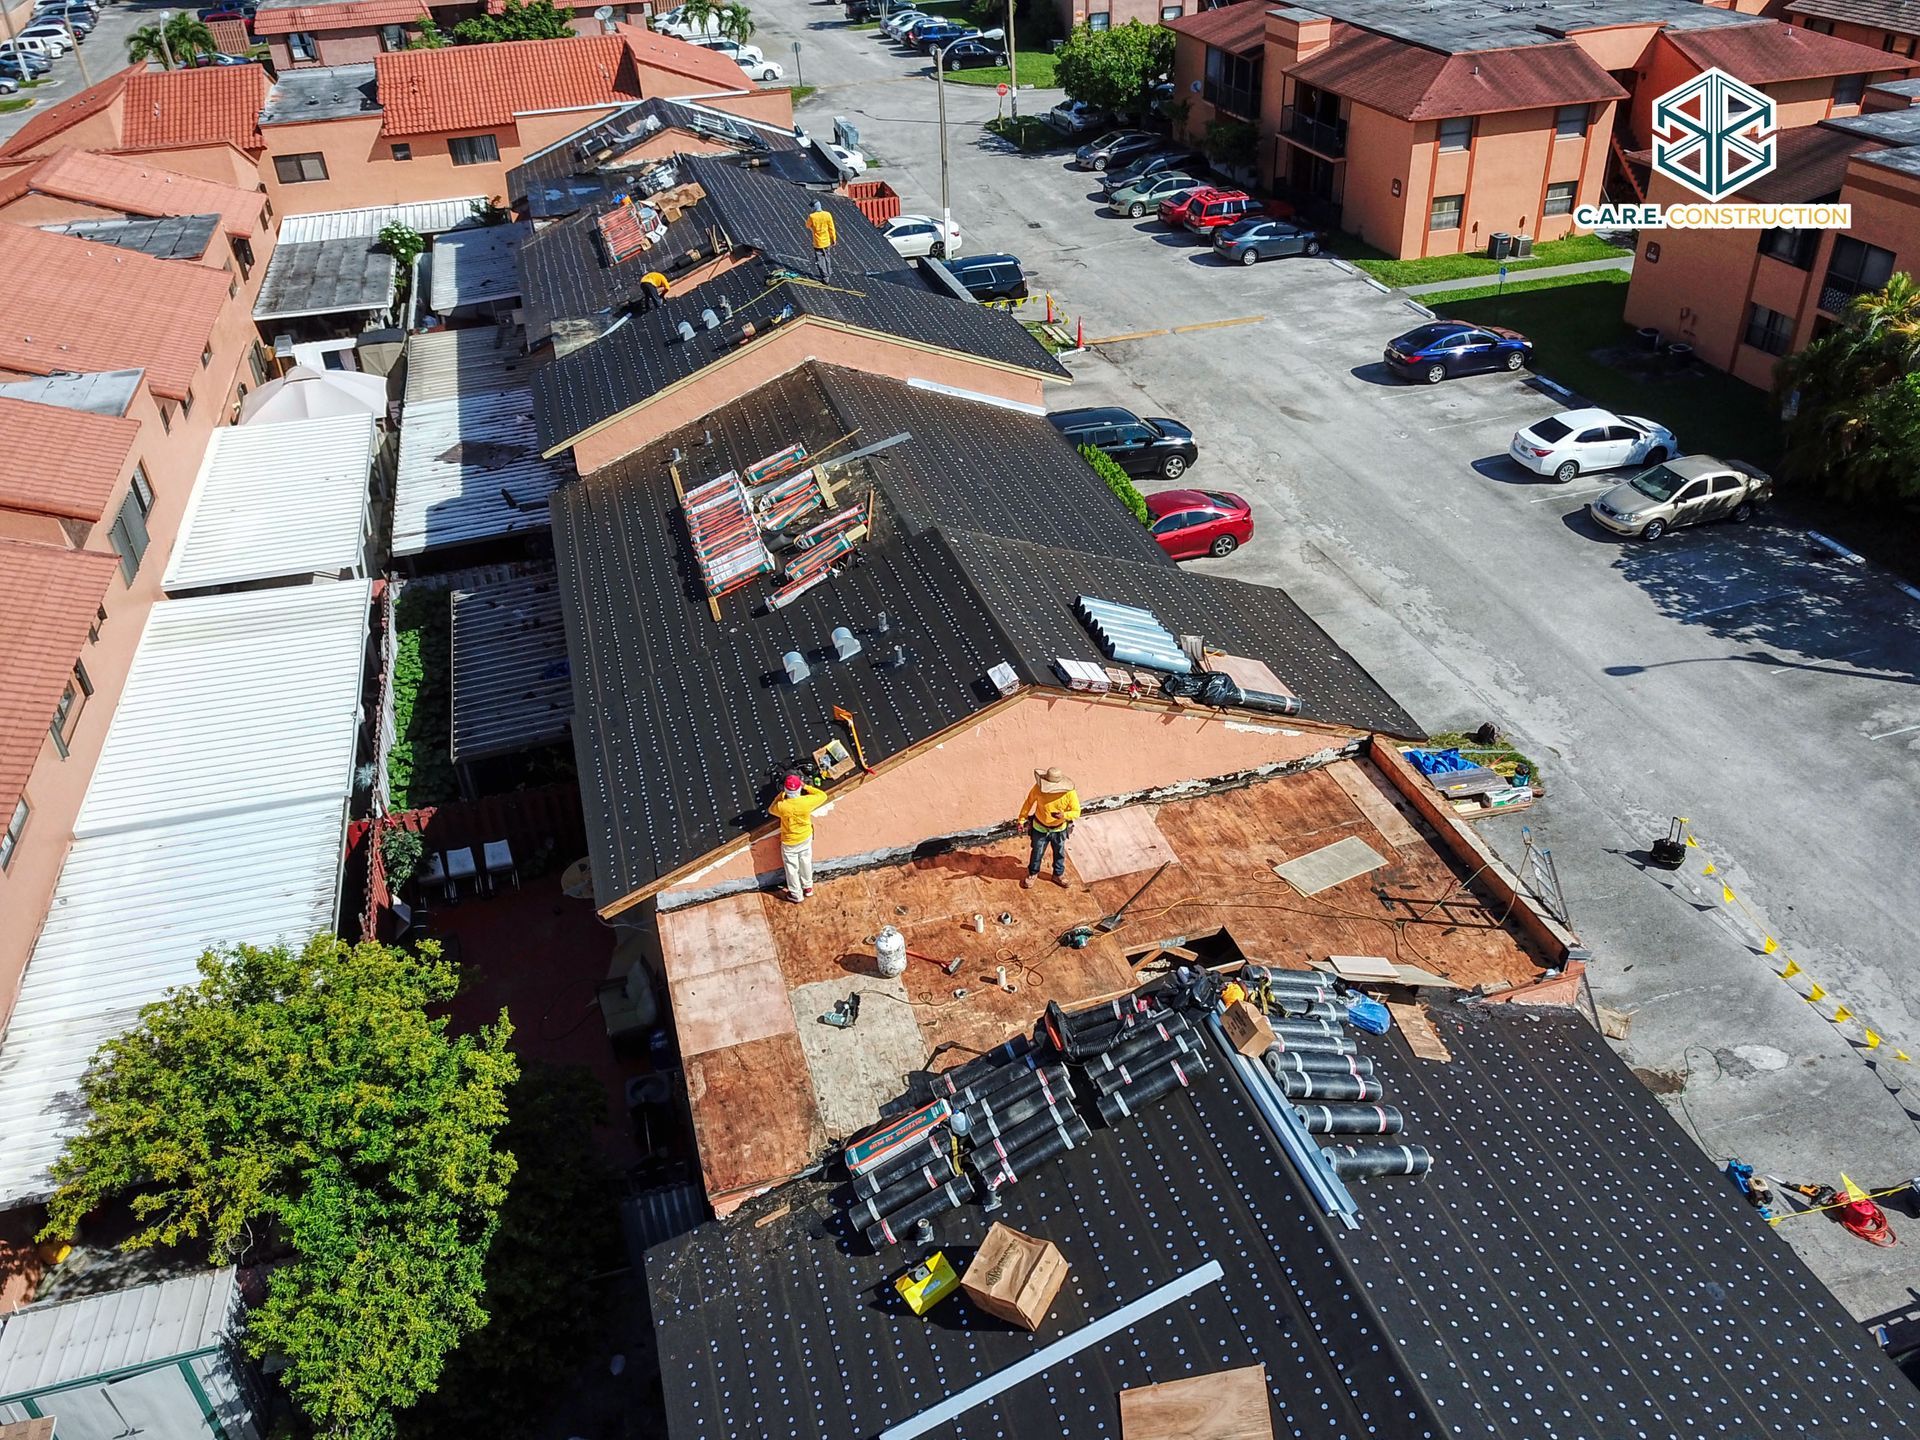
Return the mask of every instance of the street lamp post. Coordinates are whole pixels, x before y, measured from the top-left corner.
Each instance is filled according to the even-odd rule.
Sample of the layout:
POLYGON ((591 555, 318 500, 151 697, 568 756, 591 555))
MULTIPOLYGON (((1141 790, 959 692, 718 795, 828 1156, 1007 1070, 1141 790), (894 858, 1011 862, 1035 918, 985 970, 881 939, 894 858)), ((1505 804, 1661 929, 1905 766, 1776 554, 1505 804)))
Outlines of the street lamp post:
MULTIPOLYGON (((942 219, 941 244, 946 245, 952 229, 949 193, 949 172, 947 126, 945 99, 945 58, 948 50, 961 41, 955 39, 936 49, 934 59, 938 97, 938 122, 940 149, 942 219)), ((996 28, 967 39, 991 40, 1004 38, 1005 32, 996 28)))
POLYGON ((1017 48, 1017 34, 1015 26, 1015 0, 1007 0, 1007 19, 1005 30, 1009 75, 1009 94, 1010 114, 1013 119, 1018 119, 1017 48))
POLYGON ((165 68, 171 70, 175 66, 169 42, 166 33, 166 28, 174 16, 172 11, 163 10, 157 18, 159 36, 163 53, 165 68))

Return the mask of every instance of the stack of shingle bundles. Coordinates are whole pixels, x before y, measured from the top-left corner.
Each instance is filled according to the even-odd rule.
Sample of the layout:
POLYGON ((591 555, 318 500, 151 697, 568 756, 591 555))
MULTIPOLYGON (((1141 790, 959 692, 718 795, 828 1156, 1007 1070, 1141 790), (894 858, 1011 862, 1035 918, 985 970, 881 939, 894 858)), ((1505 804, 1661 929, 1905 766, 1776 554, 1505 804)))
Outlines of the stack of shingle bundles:
POLYGON ((773 559, 763 543, 746 496, 737 476, 731 472, 688 492, 682 500, 692 546, 708 596, 718 598, 773 569, 773 559))
POLYGON ((786 583, 774 590, 769 599, 769 607, 778 610, 830 576, 835 563, 867 534, 865 504, 833 516, 796 539, 804 546, 786 563, 786 583))
POLYGON ((782 529, 822 505, 823 500, 812 471, 807 470, 785 476, 761 488, 753 498, 755 512, 763 528, 772 531, 782 529))

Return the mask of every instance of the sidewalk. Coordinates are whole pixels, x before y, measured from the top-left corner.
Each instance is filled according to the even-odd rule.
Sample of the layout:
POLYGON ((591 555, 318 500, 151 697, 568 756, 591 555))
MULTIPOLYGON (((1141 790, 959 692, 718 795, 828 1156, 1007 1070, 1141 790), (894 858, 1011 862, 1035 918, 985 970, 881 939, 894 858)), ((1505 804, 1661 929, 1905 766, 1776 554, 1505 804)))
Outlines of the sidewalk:
MULTIPOLYGON (((1522 270, 1509 269, 1508 281, 1513 282, 1578 275, 1608 270, 1631 271, 1633 258, 1629 255, 1564 265, 1529 268, 1522 270)), ((1417 296, 1484 287, 1498 283, 1500 277, 1496 273, 1477 275, 1402 287, 1405 294, 1417 296)))

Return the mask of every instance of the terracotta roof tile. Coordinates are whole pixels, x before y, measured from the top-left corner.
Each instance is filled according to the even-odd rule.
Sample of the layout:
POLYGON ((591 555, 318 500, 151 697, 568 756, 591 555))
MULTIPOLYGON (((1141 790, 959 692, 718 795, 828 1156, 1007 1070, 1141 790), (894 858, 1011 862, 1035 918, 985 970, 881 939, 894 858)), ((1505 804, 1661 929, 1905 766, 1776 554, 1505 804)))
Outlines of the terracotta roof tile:
POLYGON ((1873 27, 1899 34, 1920 34, 1920 0, 1794 0, 1785 7, 1787 14, 1821 17, 1873 27))
POLYGON ((8 677, 0 691, 0 813, 10 816, 30 777, 61 696, 118 566, 115 556, 0 539, 0 573, 7 574, 10 622, 0 629, 0 673, 8 677))
POLYGON ((0 307, 0 367, 43 376, 52 372, 145 368, 150 388, 159 396, 180 400, 202 372, 201 356, 228 297, 228 276, 208 267, 154 259, 139 253, 12 224, 0 223, 0 273, 9 277, 7 303, 0 307))
MULTIPOLYGON (((238 187, 174 172, 142 159, 82 151, 65 151, 38 161, 28 182, 29 188, 47 195, 109 207, 144 216, 220 215, 226 233, 250 238, 260 230, 264 196, 238 187)), ((4 197, 13 176, 0 176, 0 197, 4 197)))
POLYGON ((185 70, 135 73, 128 86, 123 145, 130 149, 156 149, 226 142, 253 153, 264 149, 257 121, 271 84, 263 66, 253 64, 238 66, 214 66, 185 70))
POLYGON ((395 136, 480 130, 509 125, 517 113, 619 103, 641 98, 624 39, 614 35, 593 35, 551 40, 525 41, 382 53, 376 59, 378 100, 384 111, 383 132, 395 136))
POLYGON ((34 115, 0 147, 0 155, 12 156, 25 155, 43 147, 77 123, 108 108, 124 94, 133 76, 144 72, 144 65, 135 64, 34 115))
POLYGON ((136 420, 0 396, 0 433, 32 437, 32 444, 0 446, 0 507, 92 522, 99 521, 114 493, 141 426, 136 420))
POLYGON ((1263 44, 1265 16, 1269 7, 1249 0, 1241 1, 1166 22, 1164 28, 1177 34, 1191 37, 1210 47, 1236 55, 1263 44))
POLYGON ((422 0, 343 0, 343 3, 290 4, 262 6, 255 15, 254 33, 263 36, 303 31, 322 34, 346 28, 395 24, 414 26, 425 9, 422 0))
MULTIPOLYGON (((752 90, 758 87, 733 60, 714 50, 630 24, 621 24, 617 32, 627 43, 636 61, 649 67, 699 81, 702 87, 725 90, 752 90)), ((675 94, 696 93, 676 90, 675 94)))
POLYGON ((1745 203, 1813 203, 1838 194, 1844 185, 1849 158, 1887 148, 1882 142, 1824 125, 1784 129, 1778 134, 1775 170, 1741 187, 1738 198, 1745 203))
POLYGON ((1335 25, 1330 48, 1289 71, 1297 82, 1307 83, 1402 119, 1417 121, 1624 99, 1628 93, 1575 43, 1557 43, 1447 55, 1347 25, 1335 25))
POLYGON ((1752 85, 1834 76, 1887 72, 1910 73, 1916 67, 1904 58, 1847 40, 1769 20, 1761 20, 1752 25, 1728 26, 1690 31, 1665 31, 1661 37, 1701 70, 1716 67, 1752 85))

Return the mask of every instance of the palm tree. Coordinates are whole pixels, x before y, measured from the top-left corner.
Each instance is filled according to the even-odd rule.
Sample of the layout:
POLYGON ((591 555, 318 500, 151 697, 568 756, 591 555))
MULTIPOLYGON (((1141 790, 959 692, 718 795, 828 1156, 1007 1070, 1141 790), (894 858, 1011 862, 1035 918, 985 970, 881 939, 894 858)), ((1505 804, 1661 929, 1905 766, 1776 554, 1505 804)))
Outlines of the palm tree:
POLYGON ((172 58, 168 50, 161 25, 155 23, 139 27, 127 37, 127 52, 130 63, 157 62, 164 68, 168 67, 172 58))
POLYGON ((734 0, 717 13, 721 35, 745 46, 755 32, 756 27, 750 11, 746 5, 734 0))
POLYGON ((682 20, 694 34, 703 33, 708 25, 719 13, 720 7, 716 0, 684 0, 679 8, 682 20))
POLYGON ((1812 480, 1835 497, 1910 496, 1920 491, 1920 287, 1908 274, 1895 273, 1882 290, 1854 296, 1835 327, 1778 366, 1776 394, 1793 402, 1794 412, 1788 423, 1782 468, 1791 475, 1812 480))
POLYGON ((208 26, 192 14, 176 13, 164 25, 149 24, 134 31, 126 40, 130 63, 157 62, 163 67, 191 65, 196 55, 218 53, 218 47, 208 26))

